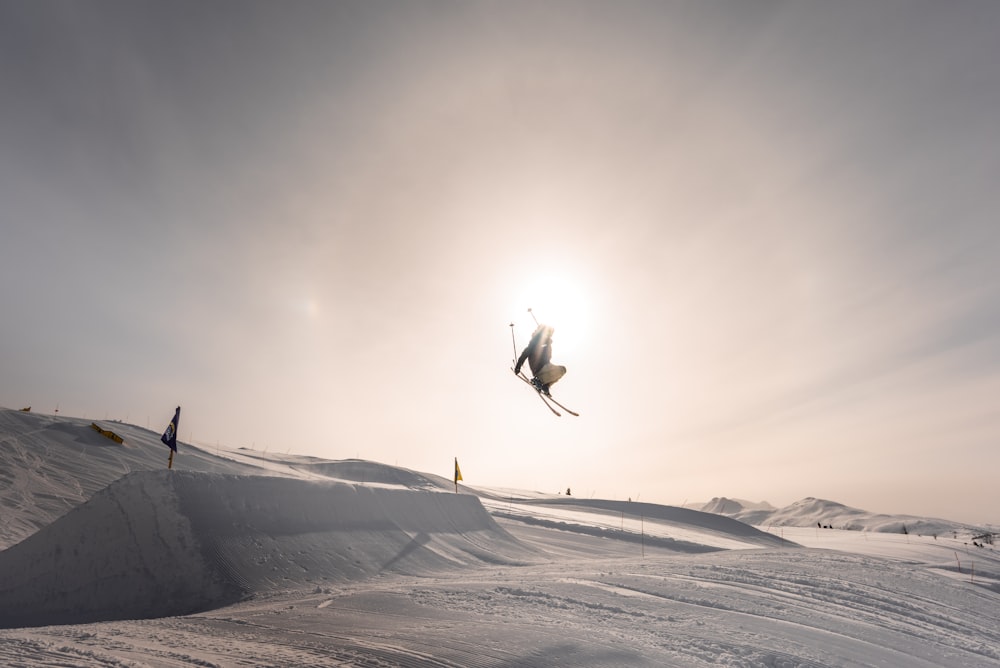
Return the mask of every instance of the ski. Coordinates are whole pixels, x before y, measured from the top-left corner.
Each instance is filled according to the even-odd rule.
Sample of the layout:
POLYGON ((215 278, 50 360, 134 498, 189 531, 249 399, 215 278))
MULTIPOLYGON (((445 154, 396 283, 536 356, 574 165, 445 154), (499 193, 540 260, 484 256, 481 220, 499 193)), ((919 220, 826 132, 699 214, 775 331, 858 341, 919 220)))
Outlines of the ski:
POLYGON ((546 405, 555 415, 560 416, 562 415, 550 404, 554 404, 571 415, 579 417, 579 414, 563 405, 552 397, 542 392, 540 388, 533 383, 522 373, 515 373, 516 376, 535 390, 538 395, 546 405))
MULTIPOLYGON (((541 392, 525 377, 519 373, 514 373, 517 377, 531 386, 535 390, 539 397, 554 415, 561 417, 561 413, 558 412, 546 399, 542 392, 541 392)), ((513 371, 513 368, 510 369, 513 371)))
POLYGON ((554 408, 549 402, 545 396, 539 391, 538 396, 554 415, 561 417, 561 413, 554 408))
POLYGON ((542 394, 540 391, 538 394, 542 396, 543 399, 546 399, 565 411, 571 415, 575 417, 580 417, 580 414, 567 408, 557 401, 549 394, 542 394))

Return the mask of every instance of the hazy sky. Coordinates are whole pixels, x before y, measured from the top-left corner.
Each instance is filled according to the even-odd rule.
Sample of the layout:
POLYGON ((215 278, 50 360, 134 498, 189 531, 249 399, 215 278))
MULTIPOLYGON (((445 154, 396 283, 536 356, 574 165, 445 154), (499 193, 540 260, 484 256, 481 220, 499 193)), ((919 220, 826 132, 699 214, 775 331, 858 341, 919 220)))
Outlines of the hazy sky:
POLYGON ((785 504, 812 495, 876 511, 934 515, 968 521, 1000 521, 1000 42, 1000 4, 993 2, 546 1, 66 2, 0 0, 0 405, 164 427, 180 403, 182 440, 334 458, 360 457, 447 475, 456 455, 468 483, 680 504, 720 495, 785 504), (534 328, 527 307, 556 328, 554 360, 570 369, 553 394, 582 415, 555 418, 511 372, 511 321, 520 347, 534 328))

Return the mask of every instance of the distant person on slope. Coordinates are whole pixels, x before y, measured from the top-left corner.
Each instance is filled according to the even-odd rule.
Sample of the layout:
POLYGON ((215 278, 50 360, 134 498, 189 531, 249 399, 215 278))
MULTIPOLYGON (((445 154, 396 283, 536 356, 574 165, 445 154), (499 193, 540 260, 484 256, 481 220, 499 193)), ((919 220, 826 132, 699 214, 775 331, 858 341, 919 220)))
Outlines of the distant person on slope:
POLYGON ((550 362, 552 352, 551 347, 554 328, 544 325, 539 325, 533 334, 530 341, 519 357, 514 368, 515 373, 519 373, 523 364, 527 360, 533 375, 532 384, 540 391, 546 395, 550 394, 549 389, 551 385, 559 380, 566 372, 566 366, 555 365, 550 362))

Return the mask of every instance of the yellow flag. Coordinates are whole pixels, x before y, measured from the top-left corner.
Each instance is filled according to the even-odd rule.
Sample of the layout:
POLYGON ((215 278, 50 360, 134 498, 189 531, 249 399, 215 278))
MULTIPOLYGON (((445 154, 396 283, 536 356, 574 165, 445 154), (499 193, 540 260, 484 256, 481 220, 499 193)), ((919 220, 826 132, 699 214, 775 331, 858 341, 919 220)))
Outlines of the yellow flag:
POLYGON ((463 479, 456 456, 455 460, 455 464, 454 479, 455 483, 463 479))

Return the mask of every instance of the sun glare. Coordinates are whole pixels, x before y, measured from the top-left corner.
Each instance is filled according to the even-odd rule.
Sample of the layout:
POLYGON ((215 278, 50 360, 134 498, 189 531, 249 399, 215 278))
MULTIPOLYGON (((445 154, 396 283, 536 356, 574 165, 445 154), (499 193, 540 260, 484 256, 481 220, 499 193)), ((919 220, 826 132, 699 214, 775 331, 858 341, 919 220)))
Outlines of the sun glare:
POLYGON ((519 338, 519 345, 525 345, 537 322, 552 326, 555 330, 553 349, 555 361, 575 355, 582 347, 587 332, 590 328, 589 315, 589 305, 585 290, 577 283, 565 276, 552 274, 535 278, 524 285, 512 309, 513 319, 519 338))
POLYGON ((317 319, 320 313, 320 308, 318 300, 310 297, 296 298, 292 303, 292 307, 301 315, 306 317, 308 319, 317 319))

